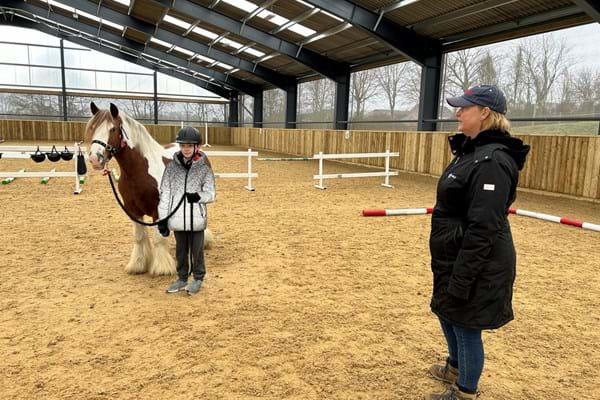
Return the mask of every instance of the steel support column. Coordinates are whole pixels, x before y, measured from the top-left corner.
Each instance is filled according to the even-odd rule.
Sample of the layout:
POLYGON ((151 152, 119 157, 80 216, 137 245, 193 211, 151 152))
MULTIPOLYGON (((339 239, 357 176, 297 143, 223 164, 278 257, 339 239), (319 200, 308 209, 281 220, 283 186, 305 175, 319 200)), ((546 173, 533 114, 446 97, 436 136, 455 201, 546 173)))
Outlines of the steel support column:
POLYGON ((263 128, 263 93, 262 91, 253 97, 254 100, 253 103, 253 127, 258 128, 263 128))
POLYGON ((422 69, 419 108, 418 123, 418 131, 435 131, 438 123, 427 120, 437 119, 439 111, 440 92, 441 82, 442 60, 442 53, 435 54, 437 55, 428 56, 422 69))
POLYGON ((340 130, 344 130, 348 129, 349 108, 350 88, 350 73, 346 73, 338 78, 335 83, 336 87, 335 107, 334 114, 334 128, 340 130))
POLYGON ((297 101, 297 84, 295 84, 286 88, 286 98, 285 121, 285 129, 296 129, 297 101))
POLYGON ((238 106, 239 100, 239 93, 233 92, 229 104, 228 127, 239 127, 239 110, 238 106))
POLYGON ((153 95, 153 99, 154 119, 154 124, 158 124, 158 94, 157 75, 157 71, 154 71, 153 76, 153 84, 154 88, 153 95))
POLYGON ((65 62, 64 61, 64 46, 63 39, 60 39, 60 53, 61 71, 62 93, 62 102, 63 120, 66 121, 68 120, 66 86, 65 62))

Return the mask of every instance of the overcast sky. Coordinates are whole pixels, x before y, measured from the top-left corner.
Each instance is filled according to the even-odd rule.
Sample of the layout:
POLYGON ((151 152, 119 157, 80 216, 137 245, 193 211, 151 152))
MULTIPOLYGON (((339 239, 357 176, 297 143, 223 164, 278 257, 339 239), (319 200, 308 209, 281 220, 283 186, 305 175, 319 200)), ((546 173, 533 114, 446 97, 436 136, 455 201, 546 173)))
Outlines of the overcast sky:
MULTIPOLYGON (((588 67, 594 69, 600 69, 600 23, 591 24, 555 31, 543 35, 551 35, 558 40, 564 39, 569 49, 569 53, 577 63, 577 67, 588 67)), ((509 50, 510 47, 514 47, 521 39, 517 39, 487 46, 483 46, 483 48, 500 48, 509 50)))

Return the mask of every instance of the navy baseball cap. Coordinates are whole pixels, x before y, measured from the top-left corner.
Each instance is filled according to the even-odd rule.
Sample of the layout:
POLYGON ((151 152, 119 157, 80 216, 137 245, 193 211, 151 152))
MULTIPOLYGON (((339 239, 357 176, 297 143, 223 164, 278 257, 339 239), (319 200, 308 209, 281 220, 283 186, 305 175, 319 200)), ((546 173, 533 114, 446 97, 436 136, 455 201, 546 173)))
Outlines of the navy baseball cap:
POLYGON ((479 86, 475 86, 465 90, 463 96, 452 97, 445 99, 451 107, 466 107, 476 105, 490 108, 492 110, 502 114, 506 114, 506 99, 502 91, 495 86, 491 85, 481 85, 479 86))

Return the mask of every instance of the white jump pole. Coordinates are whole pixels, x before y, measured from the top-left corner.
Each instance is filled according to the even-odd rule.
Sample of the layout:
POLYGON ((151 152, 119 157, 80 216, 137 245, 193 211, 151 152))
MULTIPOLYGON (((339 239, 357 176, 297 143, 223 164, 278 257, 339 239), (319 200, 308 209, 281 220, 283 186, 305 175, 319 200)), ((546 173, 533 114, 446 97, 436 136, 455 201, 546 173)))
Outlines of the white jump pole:
POLYGON ((256 160, 261 161, 310 161, 314 159, 311 157, 287 157, 277 158, 268 157, 264 158, 259 158, 256 160))
MULTIPOLYGON (((49 180, 50 180, 50 176, 45 176, 47 177, 42 177, 41 181, 39 182, 42 184, 48 184, 49 180)), ((50 174, 52 174, 56 172, 56 168, 53 168, 50 172, 50 174)))
MULTIPOLYGON (((13 176, 14 177, 6 177, 6 178, 2 180, 2 184, 5 185, 9 184, 15 180, 17 178, 13 176)), ((26 170, 25 169, 21 169, 17 172, 20 173, 26 172, 26 170)))
POLYGON ((322 190, 326 189, 323 185, 323 152, 319 152, 319 184, 317 185, 315 185, 315 187, 322 190))
POLYGON ((390 158, 390 154, 391 154, 389 149, 386 150, 385 161, 385 172, 386 174, 384 179, 384 183, 381 185, 388 188, 392 188, 392 185, 390 185, 389 180, 389 176, 390 158))
POLYGON ((244 187, 249 191, 254 191, 254 189, 252 186, 252 151, 249 147, 248 152, 248 185, 244 187))
POLYGON ((211 146, 208 142, 208 126, 206 121, 204 124, 205 136, 205 140, 203 145, 201 146, 204 147, 211 147, 211 146))

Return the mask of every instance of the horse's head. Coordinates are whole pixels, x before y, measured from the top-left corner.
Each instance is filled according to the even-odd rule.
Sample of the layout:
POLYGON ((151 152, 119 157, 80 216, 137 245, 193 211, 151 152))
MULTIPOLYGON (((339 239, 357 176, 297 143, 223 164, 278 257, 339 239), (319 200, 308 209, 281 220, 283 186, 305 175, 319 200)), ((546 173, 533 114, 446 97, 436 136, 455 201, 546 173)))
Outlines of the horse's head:
POLYGON ((122 141, 121 128, 122 122, 118 109, 114 104, 110 103, 110 111, 106 110, 100 110, 92 101, 90 105, 93 116, 88 122, 86 128, 86 140, 89 144, 89 151, 88 158, 95 170, 103 169, 106 163, 122 146, 122 141))

